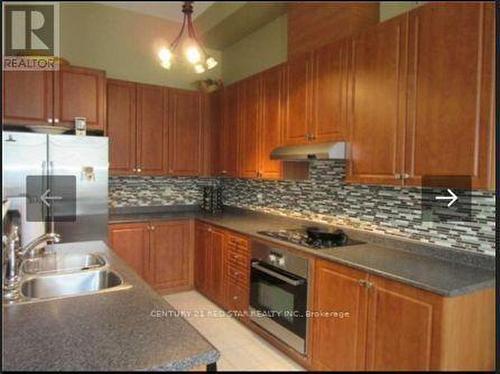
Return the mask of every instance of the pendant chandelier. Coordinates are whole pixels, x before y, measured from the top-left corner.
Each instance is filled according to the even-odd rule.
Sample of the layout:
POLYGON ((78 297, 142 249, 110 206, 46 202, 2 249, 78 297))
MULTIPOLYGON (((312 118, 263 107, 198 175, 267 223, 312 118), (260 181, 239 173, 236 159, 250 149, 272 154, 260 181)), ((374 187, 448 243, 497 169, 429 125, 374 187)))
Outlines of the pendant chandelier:
POLYGON ((176 49, 180 44, 185 60, 193 66, 195 72, 200 74, 215 67, 218 63, 213 57, 208 54, 199 41, 196 35, 196 32, 192 22, 193 4, 192 6, 193 1, 185 1, 182 7, 182 12, 184 15, 182 26, 178 35, 173 41, 168 48, 161 48, 158 55, 162 67, 170 71, 175 54, 176 49))

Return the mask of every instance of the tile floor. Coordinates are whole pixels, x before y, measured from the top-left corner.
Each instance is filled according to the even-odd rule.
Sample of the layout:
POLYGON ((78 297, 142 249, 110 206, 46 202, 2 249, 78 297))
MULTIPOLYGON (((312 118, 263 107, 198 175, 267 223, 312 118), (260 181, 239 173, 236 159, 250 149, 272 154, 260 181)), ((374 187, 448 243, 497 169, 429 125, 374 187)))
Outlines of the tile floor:
POLYGON ((227 315, 217 306, 196 291, 191 291, 164 296, 166 300, 179 311, 186 312, 186 319, 222 353, 217 365, 219 371, 303 371, 304 369, 240 323, 227 315))

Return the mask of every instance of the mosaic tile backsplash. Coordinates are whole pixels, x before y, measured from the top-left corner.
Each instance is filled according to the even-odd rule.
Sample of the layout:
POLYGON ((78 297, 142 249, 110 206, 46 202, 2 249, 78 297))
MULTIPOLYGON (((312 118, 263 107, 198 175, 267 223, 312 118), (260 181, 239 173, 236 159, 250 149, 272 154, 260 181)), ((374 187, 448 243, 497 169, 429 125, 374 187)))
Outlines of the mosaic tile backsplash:
MULTIPOLYGON (((491 255, 495 255, 495 192, 473 191, 471 199, 472 222, 422 223, 420 215, 420 190, 415 188, 403 188, 344 184, 346 161, 336 160, 334 161, 313 161, 310 167, 310 179, 306 181, 270 181, 221 178, 217 180, 223 185, 224 204, 233 206, 332 224, 343 224, 378 233, 383 233, 464 250, 491 255)), ((146 206, 200 204, 202 197, 202 185, 216 181, 214 178, 160 177, 110 177, 110 207, 146 206)))
POLYGON ((163 176, 112 176, 109 181, 109 200, 111 208, 126 207, 149 206, 180 205, 200 205, 202 198, 202 191, 201 186, 211 182, 210 178, 175 177, 163 176))

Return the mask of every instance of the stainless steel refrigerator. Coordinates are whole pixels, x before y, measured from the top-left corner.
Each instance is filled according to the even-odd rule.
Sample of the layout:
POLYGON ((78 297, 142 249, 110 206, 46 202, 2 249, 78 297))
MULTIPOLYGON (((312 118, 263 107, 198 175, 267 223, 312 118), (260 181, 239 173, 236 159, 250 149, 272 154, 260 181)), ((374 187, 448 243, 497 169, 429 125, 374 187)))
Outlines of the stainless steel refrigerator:
POLYGON ((2 136, 3 170, 3 200, 10 200, 10 209, 18 210, 21 215, 21 243, 25 244, 37 236, 51 230, 62 236, 62 242, 69 242, 91 240, 107 240, 108 206, 108 137, 57 135, 3 131, 2 136), (58 197, 55 185, 60 180, 71 180, 71 193, 58 197), (31 180, 43 180, 46 185, 35 194, 31 180), (42 219, 33 219, 33 212, 41 212, 42 219), (60 220, 63 216, 72 218, 60 220), (43 195, 46 188, 50 191, 43 195))

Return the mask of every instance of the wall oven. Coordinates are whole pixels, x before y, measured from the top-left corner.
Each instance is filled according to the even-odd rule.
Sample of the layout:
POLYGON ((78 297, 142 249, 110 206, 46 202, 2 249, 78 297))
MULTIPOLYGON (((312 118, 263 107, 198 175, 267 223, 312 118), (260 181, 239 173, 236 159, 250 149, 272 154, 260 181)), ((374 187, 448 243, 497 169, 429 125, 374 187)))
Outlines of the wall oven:
POLYGON ((283 248, 255 240, 252 243, 250 302, 250 317, 252 321, 271 334, 302 354, 306 354, 306 341, 308 322, 306 317, 308 294, 308 284, 309 264, 306 258, 298 256, 283 248))

